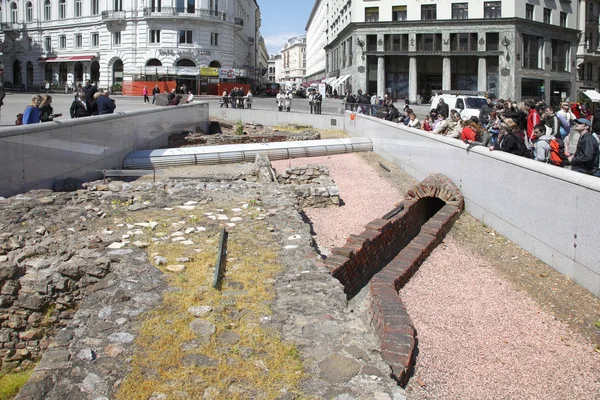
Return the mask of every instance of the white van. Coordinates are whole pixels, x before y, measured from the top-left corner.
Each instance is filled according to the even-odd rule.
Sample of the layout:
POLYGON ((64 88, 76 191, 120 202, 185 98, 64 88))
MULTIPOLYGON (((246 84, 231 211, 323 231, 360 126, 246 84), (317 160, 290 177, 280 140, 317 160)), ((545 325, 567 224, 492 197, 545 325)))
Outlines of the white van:
POLYGON ((480 111, 483 106, 486 105, 487 99, 483 96, 456 95, 444 94, 437 94, 432 98, 430 110, 436 109, 440 99, 444 99, 444 102, 449 105, 449 110, 454 109, 460 112, 461 117, 464 121, 474 116, 479 118, 480 111))

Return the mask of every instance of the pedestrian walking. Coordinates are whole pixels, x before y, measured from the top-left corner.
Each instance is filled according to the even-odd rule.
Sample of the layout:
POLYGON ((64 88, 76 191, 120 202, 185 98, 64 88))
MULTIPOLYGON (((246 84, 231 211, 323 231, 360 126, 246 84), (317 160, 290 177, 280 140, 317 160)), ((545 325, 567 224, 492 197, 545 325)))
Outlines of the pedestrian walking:
POLYGON ((116 108, 116 105, 114 99, 109 98, 109 91, 105 89, 101 96, 98 97, 96 101, 98 109, 98 115, 108 114, 112 114, 116 108))
POLYGON ((220 107, 222 108, 224 104, 226 108, 229 108, 229 98, 227 90, 224 90, 222 94, 222 97, 220 103, 220 107))
POLYGON ((155 84, 157 85, 153 88, 152 93, 153 97, 152 104, 155 104, 156 98, 159 93, 160 95, 160 90, 158 84, 155 84))
POLYGON ((53 108, 51 104, 52 102, 52 96, 48 95, 44 95, 42 98, 42 101, 40 105, 40 122, 48 122, 53 121, 54 118, 62 116, 62 113, 54 114, 53 112, 53 108))
POLYGON ((144 103, 148 102, 148 103, 150 102, 148 94, 147 86, 144 86, 143 89, 143 93, 144 103))
POLYGON ((321 114, 322 101, 323 99, 322 94, 319 92, 318 91, 315 95, 314 101, 315 103, 315 114, 321 114))

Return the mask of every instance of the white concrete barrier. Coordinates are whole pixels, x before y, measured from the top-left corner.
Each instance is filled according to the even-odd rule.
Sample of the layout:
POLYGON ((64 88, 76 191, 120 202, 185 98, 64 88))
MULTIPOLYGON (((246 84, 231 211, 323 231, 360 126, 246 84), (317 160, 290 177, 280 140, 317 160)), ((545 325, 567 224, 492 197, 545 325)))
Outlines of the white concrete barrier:
POLYGON ((451 139, 370 117, 358 115, 352 121, 348 113, 343 121, 345 130, 352 137, 370 137, 373 143, 374 151, 395 164, 419 181, 433 173, 442 173, 452 179, 464 196, 468 212, 560 272, 568 276, 595 295, 600 297, 600 213, 597 208, 600 203, 600 179, 498 151, 492 153, 488 148, 477 146, 467 153, 467 145, 456 139, 451 139))
POLYGON ((131 151, 161 147, 166 147, 171 134, 186 130, 195 131, 197 125, 204 131, 208 131, 209 121, 208 103, 197 102, 193 104, 126 112, 75 119, 3 128, 0 129, 0 196, 6 197, 33 189, 51 188, 56 180, 70 177, 83 180, 96 179, 102 176, 96 170, 121 168, 124 157, 131 151))

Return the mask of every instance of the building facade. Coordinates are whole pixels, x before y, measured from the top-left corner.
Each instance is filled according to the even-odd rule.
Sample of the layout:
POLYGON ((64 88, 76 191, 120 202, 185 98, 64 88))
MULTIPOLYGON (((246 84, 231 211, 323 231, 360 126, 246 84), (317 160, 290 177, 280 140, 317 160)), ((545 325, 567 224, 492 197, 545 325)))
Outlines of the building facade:
POLYGON ((479 92, 516 101, 527 98, 536 98, 554 102, 576 98, 576 58, 578 42, 578 2, 568 0, 509 0, 491 1, 471 0, 462 2, 409 0, 381 0, 376 2, 365 0, 322 0, 318 3, 327 10, 328 43, 325 47, 327 83, 337 89, 338 93, 361 89, 369 93, 390 93, 395 98, 408 98, 412 102, 426 102, 437 91, 479 92))
POLYGON ((306 36, 291 37, 281 51, 282 69, 279 82, 302 83, 306 72, 306 36))
POLYGON ((578 86, 579 90, 584 90, 591 89, 600 90, 600 40, 599 29, 600 7, 600 0, 579 0, 578 28, 581 32, 579 44, 577 51, 578 79, 578 86))
MULTIPOLYGON (((327 7, 321 5, 322 0, 316 0, 305 28, 306 32, 306 72, 305 83, 321 82, 326 76, 325 47, 328 43, 327 14, 327 7)), ((328 0, 323 0, 326 4, 328 0)))
POLYGON ((200 75, 200 67, 235 69, 238 76, 246 75, 248 79, 257 63, 256 45, 260 26, 260 11, 255 0, 11 0, 3 2, 1 13, 1 49, 5 73, 4 82, 32 89, 48 82, 55 86, 75 85, 89 79, 98 83, 99 88, 116 87, 124 81, 140 79, 150 80, 168 76, 187 83, 189 88, 200 88, 201 84, 220 79, 215 77, 205 78, 200 75))

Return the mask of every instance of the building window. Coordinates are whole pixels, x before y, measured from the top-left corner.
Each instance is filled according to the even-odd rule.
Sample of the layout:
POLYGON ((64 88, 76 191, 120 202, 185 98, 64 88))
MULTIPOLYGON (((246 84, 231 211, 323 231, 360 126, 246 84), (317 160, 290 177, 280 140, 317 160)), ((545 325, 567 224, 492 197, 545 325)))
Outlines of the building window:
POLYGON ((60 0, 59 3, 59 19, 65 19, 66 17, 66 0, 60 0))
POLYGON ((18 7, 16 3, 14 1, 11 5, 11 22, 13 23, 17 23, 18 21, 18 7))
POLYGON ((486 51, 498 51, 499 49, 499 33, 495 32, 488 32, 490 33, 486 33, 486 51))
POLYGON ((113 10, 116 11, 122 11, 122 0, 114 0, 113 3, 113 10))
POLYGON ((120 46, 121 44, 121 32, 114 32, 113 35, 113 45, 116 46, 120 46))
POLYGON ((59 37, 59 48, 61 49, 65 49, 67 47, 66 42, 66 36, 63 35, 59 37))
POLYGON ((51 52, 52 50, 51 41, 51 37, 45 37, 44 40, 44 50, 47 52, 51 52))
POLYGON ((568 66, 567 59, 568 61, 570 43, 565 41, 557 40, 552 40, 552 70, 559 72, 568 72, 568 66))
POLYGON ((433 4, 428 4, 430 5, 422 5, 421 8, 421 20, 433 20, 437 19, 437 14, 436 9, 437 11, 437 5, 433 4))
POLYGON ((523 68, 538 69, 539 67, 539 57, 542 39, 535 36, 527 35, 523 35, 523 68))
MULTIPOLYGON (((353 43, 351 38, 347 40, 348 56, 348 66, 352 66, 353 64, 353 43)), ((306 59, 306 56, 305 57, 306 59)))
POLYGON ((468 3, 453 3, 452 6, 452 19, 468 19, 468 3))
POLYGON ((75 17, 81 17, 82 15, 82 1, 80 0, 75 0, 75 7, 74 11, 75 17))
POLYGON ((484 18, 491 19, 496 18, 500 18, 502 17, 501 8, 501 1, 486 1, 488 2, 484 2, 484 18))
POLYGON ((478 35, 477 33, 461 33, 457 34, 450 34, 451 51, 477 51, 477 47, 478 35))
POLYGON ((567 13, 565 12, 561 12, 560 15, 560 26, 562 27, 566 27, 567 25, 567 13))
POLYGON ((367 7, 369 8, 365 8, 365 22, 378 22, 379 18, 379 8, 377 7, 367 7))
POLYGON ((407 20, 407 6, 393 6, 392 9, 392 20, 395 21, 403 21, 407 20))
POLYGON ((26 7, 26 22, 32 22, 33 18, 33 9, 32 4, 31 2, 27 2, 26 7))
POLYGON ((417 34, 417 51, 442 51, 442 34, 417 34))
POLYGON ((99 0, 92 0, 91 3, 91 15, 98 15, 99 13, 99 0))
POLYGON ((211 33, 211 46, 218 46, 219 33, 211 33))
POLYGON ((408 34, 391 34, 389 35, 385 35, 384 38, 385 47, 385 51, 408 51, 408 34))
POLYGON ((160 30, 150 30, 150 43, 156 44, 161 42, 160 36, 161 32, 160 30))
POLYGON ((547 8, 544 8, 544 11, 543 22, 547 24, 551 24, 551 9, 547 8))
POLYGON ((184 13, 195 13, 195 0, 177 0, 176 4, 176 8, 177 12, 184 13))
POLYGON ((192 30, 179 30, 179 36, 178 43, 181 44, 191 44, 193 43, 192 36, 192 30))
POLYGON ((76 36, 75 34, 75 47, 78 48, 82 48, 83 46, 82 36, 81 34, 77 34, 76 36))
POLYGON ((151 12, 160 12, 162 7, 162 0, 152 0, 151 3, 151 12))
POLYGON ((45 0, 44 5, 44 20, 47 21, 51 20, 51 5, 50 0, 45 0))
POLYGON ((525 18, 528 20, 533 20, 534 18, 534 5, 532 4, 526 4, 526 9, 525 18))
POLYGON ((215 15, 218 13, 219 5, 219 0, 210 0, 209 4, 209 8, 211 15, 215 15))
POLYGON ((91 36, 91 43, 92 47, 99 47, 99 33, 92 33, 91 36))

